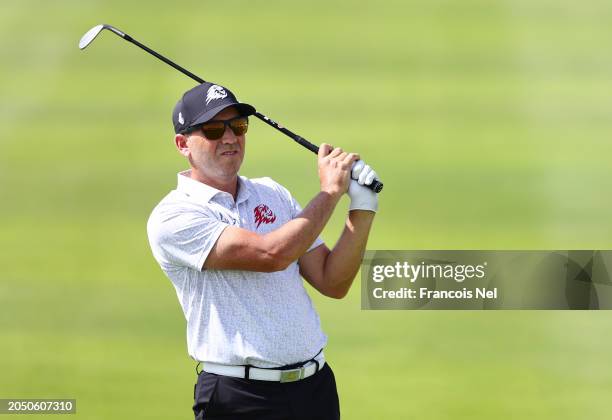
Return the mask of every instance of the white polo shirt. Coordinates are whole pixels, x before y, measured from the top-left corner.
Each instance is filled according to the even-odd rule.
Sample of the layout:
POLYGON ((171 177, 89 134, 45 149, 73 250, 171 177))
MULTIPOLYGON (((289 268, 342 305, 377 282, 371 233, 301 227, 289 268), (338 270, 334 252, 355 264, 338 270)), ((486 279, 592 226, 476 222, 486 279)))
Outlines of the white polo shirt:
MULTIPOLYGON (((190 171, 178 173, 178 185, 154 209, 147 223, 148 236, 154 257, 174 286, 187 321, 187 343, 190 356, 199 361, 238 365, 248 364, 260 367, 277 367, 312 359, 326 344, 327 338, 321 329, 320 320, 304 287, 296 260, 283 271, 269 273, 247 271, 202 269, 203 263, 226 226, 233 225, 262 234, 275 230, 301 213, 300 206, 287 190, 270 178, 248 179, 240 176, 236 203, 231 195, 189 178, 190 171)), ((318 237, 309 250, 323 244, 318 237)))

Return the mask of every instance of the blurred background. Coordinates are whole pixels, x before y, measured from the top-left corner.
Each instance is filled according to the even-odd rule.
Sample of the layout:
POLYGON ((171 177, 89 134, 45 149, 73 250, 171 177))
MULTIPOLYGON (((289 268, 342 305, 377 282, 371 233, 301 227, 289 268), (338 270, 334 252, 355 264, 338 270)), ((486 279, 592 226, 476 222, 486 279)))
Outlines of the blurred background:
MULTIPOLYGON (((317 144, 325 141, 360 153, 386 183, 368 249, 609 249, 612 244, 611 157, 612 111, 612 3, 600 1, 532 0, 308 1, 65 1, 2 2, 0 21, 0 398, 77 398, 77 419, 190 419, 195 369, 186 352, 185 321, 173 288, 150 254, 145 227, 151 209, 176 183, 176 173, 187 166, 172 144, 171 110, 181 94, 195 82, 106 31, 84 52, 77 48, 78 39, 95 24, 110 23, 207 80, 224 84, 265 114, 317 144)), ((610 365, 610 312, 517 311, 495 312, 360 311, 359 278, 347 298, 340 301, 325 299, 310 291, 330 341, 325 353, 336 374, 344 419, 585 419, 608 419, 612 376, 610 365)), ((318 190, 315 156, 273 129, 254 119, 249 130, 246 159, 241 174, 249 177, 270 176, 287 187, 305 205, 318 190)), ((340 231, 348 203, 345 199, 322 237, 332 246, 340 231)))

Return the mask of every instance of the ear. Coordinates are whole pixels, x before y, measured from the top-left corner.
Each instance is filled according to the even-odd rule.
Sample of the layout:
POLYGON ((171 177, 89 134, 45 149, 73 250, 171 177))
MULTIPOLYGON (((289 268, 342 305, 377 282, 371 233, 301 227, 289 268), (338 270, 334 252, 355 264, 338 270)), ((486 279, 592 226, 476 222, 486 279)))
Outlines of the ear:
POLYGON ((176 134, 174 139, 175 145, 177 149, 183 156, 187 157, 191 154, 190 153, 188 146, 188 141, 186 136, 182 134, 176 134))

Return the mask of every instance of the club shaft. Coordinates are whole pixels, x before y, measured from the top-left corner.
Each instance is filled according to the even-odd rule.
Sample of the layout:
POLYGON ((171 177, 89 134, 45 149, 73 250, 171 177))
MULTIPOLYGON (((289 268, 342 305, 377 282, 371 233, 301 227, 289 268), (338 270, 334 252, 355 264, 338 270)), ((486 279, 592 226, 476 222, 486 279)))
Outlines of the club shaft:
MULTIPOLYGON (((294 133, 288 129, 280 125, 275 121, 264 115, 262 113, 256 112, 254 116, 274 128, 280 131, 291 138, 298 143, 309 150, 317 154, 319 149, 318 147, 302 137, 294 133)), ((163 56, 128 35, 123 33, 123 38, 151 54, 172 67, 178 70, 199 83, 205 83, 205 80, 194 74, 186 69, 163 56)))
MULTIPOLYGON (((114 28, 110 30, 127 41, 132 43, 142 49, 179 71, 201 84, 206 82, 205 80, 196 75, 153 50, 126 34, 114 28)), ((304 138, 294 133, 263 114, 257 111, 254 116, 270 126, 276 129, 289 137, 302 146, 316 154, 318 154, 319 148, 315 145, 304 138)), ((366 187, 378 193, 383 190, 383 183, 376 179, 369 185, 363 185, 366 187)))
POLYGON ((201 83, 205 83, 205 80, 192 73, 186 69, 163 56, 126 34, 125 34, 124 39, 134 44, 153 55, 157 58, 186 75, 193 79, 201 84, 201 83))
POLYGON ((255 112, 254 116, 274 128, 280 131, 291 138, 298 143, 309 150, 318 155, 319 148, 318 147, 302 137, 294 133, 288 129, 280 125, 275 121, 264 115, 258 112, 255 112))

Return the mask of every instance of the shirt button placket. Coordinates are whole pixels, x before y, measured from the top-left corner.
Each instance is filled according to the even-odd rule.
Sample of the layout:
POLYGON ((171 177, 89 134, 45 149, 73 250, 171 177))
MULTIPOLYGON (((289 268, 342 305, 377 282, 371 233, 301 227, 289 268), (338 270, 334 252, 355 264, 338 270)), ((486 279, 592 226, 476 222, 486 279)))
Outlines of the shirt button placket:
POLYGON ((240 217, 236 203, 232 203, 232 207, 233 223, 235 225, 239 225, 240 223, 239 224, 240 217))

